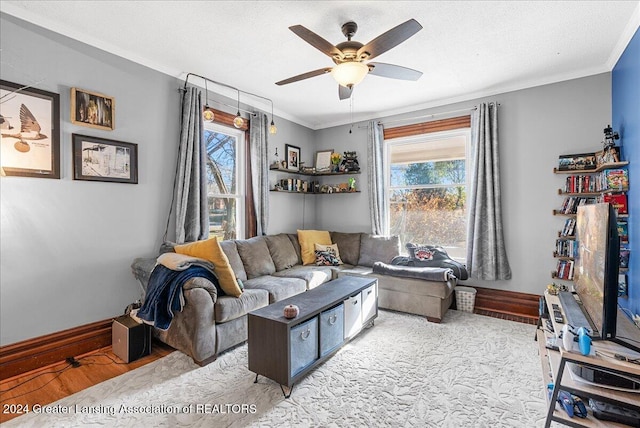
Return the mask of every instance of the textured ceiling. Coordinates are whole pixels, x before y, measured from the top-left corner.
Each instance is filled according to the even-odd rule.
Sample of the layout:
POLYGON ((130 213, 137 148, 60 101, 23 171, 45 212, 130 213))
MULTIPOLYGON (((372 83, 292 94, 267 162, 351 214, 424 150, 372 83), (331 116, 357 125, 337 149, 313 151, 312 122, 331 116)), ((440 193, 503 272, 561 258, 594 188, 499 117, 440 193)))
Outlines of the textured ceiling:
MULTIPOLYGON (((277 115, 315 129, 420 109, 563 80, 610 71, 640 22, 640 1, 249 1, 23 1, 1 0, 1 11, 177 77, 182 77, 191 72, 273 100, 277 115), (415 36, 373 60, 417 69, 425 74, 416 82, 402 81, 370 75, 356 87, 351 101, 338 99, 336 83, 329 74, 278 87, 274 82, 305 72, 333 65, 331 59, 296 36, 288 27, 299 23, 334 44, 344 41, 340 25, 352 19, 360 27, 353 40, 365 43, 410 18, 416 19, 423 27, 415 36)), ((215 91, 235 98, 235 92, 216 86, 215 91)), ((246 102, 270 110, 257 99, 246 102)))

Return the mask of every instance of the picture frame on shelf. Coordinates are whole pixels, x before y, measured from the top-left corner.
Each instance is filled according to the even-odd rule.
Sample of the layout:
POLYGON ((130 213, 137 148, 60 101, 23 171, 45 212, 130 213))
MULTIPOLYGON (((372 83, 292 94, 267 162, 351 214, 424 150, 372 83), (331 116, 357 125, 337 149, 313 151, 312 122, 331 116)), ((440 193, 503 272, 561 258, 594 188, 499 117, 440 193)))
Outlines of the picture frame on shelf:
POLYGON ((138 184, 138 163, 137 144, 124 142, 77 134, 72 134, 72 144, 73 160, 74 180, 78 180, 125 183, 138 184))
POLYGON ((287 168, 285 169, 289 170, 298 171, 300 168, 300 157, 301 151, 299 147, 288 144, 285 144, 285 156, 287 168))
POLYGON ((331 165, 331 156, 334 152, 332 148, 327 150, 317 151, 315 157, 315 167, 316 171, 326 170, 330 169, 331 165))
POLYGON ((2 166, 3 173, 8 176, 16 176, 60 179, 60 98, 59 94, 38 89, 21 84, 0 80, 0 95, 3 101, 0 108, 2 131, 2 137, 0 138, 2 166))
POLYGON ((74 124, 109 131, 115 129, 115 98, 99 93, 77 88, 71 88, 71 95, 70 99, 71 109, 71 122, 74 124))

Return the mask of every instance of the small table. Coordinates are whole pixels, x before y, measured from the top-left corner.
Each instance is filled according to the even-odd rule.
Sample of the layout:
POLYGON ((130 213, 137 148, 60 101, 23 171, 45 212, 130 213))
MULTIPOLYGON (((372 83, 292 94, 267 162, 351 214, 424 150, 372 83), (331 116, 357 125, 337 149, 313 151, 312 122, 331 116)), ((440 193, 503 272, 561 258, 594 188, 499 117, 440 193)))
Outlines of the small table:
POLYGON ((313 289, 254 311, 248 313, 248 369, 256 374, 256 383, 260 374, 279 383, 285 398, 289 398, 296 382, 315 367, 328 359, 340 348, 359 333, 364 325, 372 325, 377 315, 377 279, 346 276, 321 285, 313 289), (285 318, 283 314, 284 307, 291 304, 299 307, 299 315, 292 319, 285 318), (290 389, 286 394, 283 385, 290 389))

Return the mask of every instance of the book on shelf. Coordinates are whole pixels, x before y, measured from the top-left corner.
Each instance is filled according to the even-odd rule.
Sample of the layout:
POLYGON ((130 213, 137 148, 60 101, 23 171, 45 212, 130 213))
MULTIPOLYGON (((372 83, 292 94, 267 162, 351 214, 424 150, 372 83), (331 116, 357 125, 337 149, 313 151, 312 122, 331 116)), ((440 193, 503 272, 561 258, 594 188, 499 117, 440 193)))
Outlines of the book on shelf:
POLYGON ((558 279, 573 280, 574 260, 559 260, 557 266, 555 274, 558 279))
POLYGON ((585 170, 596 169, 597 165, 596 160, 596 156, 595 152, 591 153, 574 154, 564 155, 560 155, 558 162, 558 170, 564 171, 571 170, 585 170))
POLYGON ((628 223, 625 221, 618 221, 617 224, 618 233, 620 241, 620 242, 625 243, 629 242, 628 241, 628 223))
POLYGON ((627 194, 622 193, 620 194, 603 194, 602 201, 612 204, 618 215, 624 215, 628 214, 627 194))
POLYGON ((627 296, 628 290, 627 279, 628 281, 627 274, 621 272, 618 276, 618 297, 627 296))
POLYGON ((597 197, 585 197, 571 196, 564 199, 563 205, 560 211, 563 214, 576 214, 578 206, 589 204, 593 204, 597 202, 597 197))
POLYGON ((619 267, 622 268, 627 268, 629 267, 630 249, 623 246, 620 250, 620 263, 619 267))
POLYGON ((575 218, 568 218, 565 222, 564 226, 561 232, 561 236, 563 237, 572 236, 574 235, 576 220, 575 218))
POLYGON ((604 182, 606 185, 605 189, 615 191, 627 191, 629 188, 629 183, 628 172, 626 168, 619 168, 617 169, 611 169, 603 171, 604 178, 604 182))

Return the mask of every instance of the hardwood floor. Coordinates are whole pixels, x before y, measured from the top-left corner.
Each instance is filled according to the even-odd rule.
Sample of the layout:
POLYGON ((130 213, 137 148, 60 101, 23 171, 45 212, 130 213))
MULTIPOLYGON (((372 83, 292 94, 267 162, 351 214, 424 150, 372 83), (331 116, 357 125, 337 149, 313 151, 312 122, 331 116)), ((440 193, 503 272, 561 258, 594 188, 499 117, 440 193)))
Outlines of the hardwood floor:
MULTIPOLYGON (((4 380, 0 384, 0 424, 21 415, 15 411, 18 407, 27 405, 30 410, 34 404, 46 405, 72 394, 150 363, 171 353, 174 349, 160 342, 154 340, 151 354, 147 356, 128 364, 121 361, 112 351, 110 346, 91 353, 76 357, 77 366, 65 361, 4 380)), ((530 324, 536 324, 538 318, 512 315, 484 310, 475 309, 476 314, 530 324)))
POLYGON ((44 405, 49 404, 94 385, 150 363, 171 353, 174 349, 158 341, 153 341, 151 354, 127 364, 118 358, 112 351, 111 346, 77 357, 73 363, 65 361, 35 370, 4 380, 0 384, 0 424, 19 416, 18 410, 27 408, 31 409, 34 404, 44 405))

